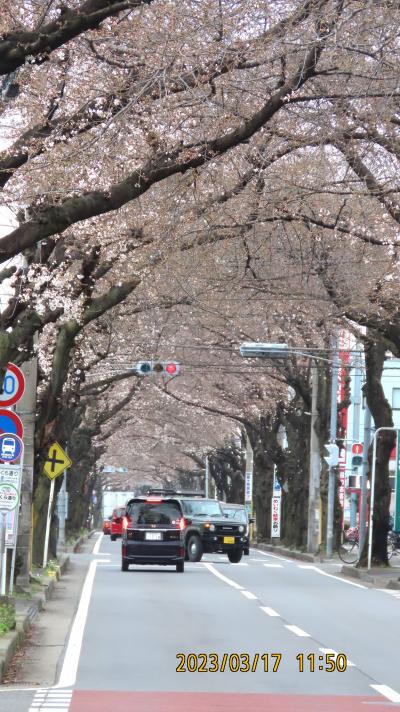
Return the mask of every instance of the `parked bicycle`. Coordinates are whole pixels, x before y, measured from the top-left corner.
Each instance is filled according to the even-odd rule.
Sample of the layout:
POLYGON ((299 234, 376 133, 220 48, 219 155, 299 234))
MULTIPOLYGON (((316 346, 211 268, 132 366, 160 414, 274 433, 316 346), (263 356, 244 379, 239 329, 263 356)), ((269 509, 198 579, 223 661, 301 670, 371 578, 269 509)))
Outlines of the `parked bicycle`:
POLYGON ((354 564, 358 562, 359 558, 359 531, 358 527, 352 527, 343 533, 343 541, 339 548, 338 554, 340 559, 347 564, 354 564))
POLYGON ((400 532, 395 532, 397 531, 390 530, 388 534, 388 559, 392 559, 392 556, 400 555, 400 532))
MULTIPOLYGON (((340 559, 347 564, 354 564, 358 562, 360 554, 359 547, 359 531, 358 527, 351 527, 344 534, 343 541, 339 548, 338 554, 340 559)), ((396 532, 391 529, 388 534, 387 546, 388 548, 388 559, 392 559, 392 556, 400 555, 400 532, 396 532)))

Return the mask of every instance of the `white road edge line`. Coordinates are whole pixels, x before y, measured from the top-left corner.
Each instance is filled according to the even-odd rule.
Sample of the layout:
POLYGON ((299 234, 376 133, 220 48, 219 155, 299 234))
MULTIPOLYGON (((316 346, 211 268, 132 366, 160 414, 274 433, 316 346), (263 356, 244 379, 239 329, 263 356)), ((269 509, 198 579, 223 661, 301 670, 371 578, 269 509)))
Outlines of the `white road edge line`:
POLYGON ((285 627, 296 635, 300 637, 312 637, 308 633, 304 631, 300 628, 294 625, 290 625, 286 624, 285 627))
POLYGON ((363 589, 367 589, 366 586, 343 579, 338 576, 333 575, 326 572, 316 566, 312 565, 297 565, 299 569, 304 569, 313 570, 322 575, 328 577, 335 579, 349 585, 359 588, 363 589))
POLYGON ((254 594, 249 591, 245 590, 242 590, 241 593, 247 598, 251 600, 255 600, 258 598, 254 594))
POLYGON ((280 614, 278 613, 273 609, 269 607, 261 606, 261 610, 265 612, 268 615, 272 617, 280 617, 280 614))
POLYGON ((104 536, 104 534, 102 533, 100 533, 96 542, 93 548, 92 553, 93 554, 95 555, 99 554, 99 549, 104 536))
POLYGON ((226 583, 234 588, 238 590, 243 590, 244 587, 240 585, 234 581, 226 577, 222 574, 211 564, 204 562, 202 562, 204 567, 205 567, 212 573, 226 583))
POLYGON ((400 694, 388 686, 386 685, 377 685, 373 684, 369 686, 384 696, 392 702, 399 703, 400 701, 400 694))
MULTIPOLYGON (((325 654, 333 654, 336 658, 338 654, 335 650, 327 648, 319 648, 319 651, 325 654)), ((355 664, 349 660, 347 658, 347 667, 355 667, 355 664)))
POLYGON ((59 680, 57 684, 51 688, 54 689, 69 687, 75 685, 84 632, 97 566, 101 560, 95 560, 90 563, 88 572, 84 583, 78 608, 71 630, 63 663, 59 680))
POLYGON ((250 549, 250 550, 255 552, 264 556, 270 557, 287 562, 288 563, 295 563, 292 560, 287 558, 270 553, 265 552, 258 549, 250 549))

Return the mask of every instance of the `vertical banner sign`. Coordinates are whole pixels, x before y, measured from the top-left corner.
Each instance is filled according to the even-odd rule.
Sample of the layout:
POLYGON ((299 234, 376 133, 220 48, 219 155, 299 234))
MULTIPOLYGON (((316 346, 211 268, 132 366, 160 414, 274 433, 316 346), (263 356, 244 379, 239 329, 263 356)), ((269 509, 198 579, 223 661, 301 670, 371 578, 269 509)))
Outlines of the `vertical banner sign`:
POLYGON ((281 522, 281 497, 272 496, 271 517, 272 518, 271 525, 271 538, 280 538, 281 522))
MULTIPOLYGON (((339 362, 340 366, 338 370, 338 385, 337 398, 339 404, 346 400, 346 379, 350 356, 349 350, 352 348, 351 337, 345 330, 341 330, 339 334, 339 362)), ((342 528, 344 520, 345 498, 347 455, 346 448, 342 448, 339 453, 339 482, 338 495, 342 511, 342 528)), ((338 415, 338 422, 337 439, 346 439, 347 435, 348 421, 348 407, 341 409, 338 415)))
POLYGON ((400 445, 399 441, 400 437, 400 433, 398 430, 397 435, 396 462, 396 468, 395 491, 395 504, 394 521, 393 528, 395 532, 400 531, 400 445))
POLYGON ((282 489, 276 474, 276 470, 274 471, 273 490, 273 495, 271 501, 271 538, 280 538, 281 530, 281 501, 282 489))

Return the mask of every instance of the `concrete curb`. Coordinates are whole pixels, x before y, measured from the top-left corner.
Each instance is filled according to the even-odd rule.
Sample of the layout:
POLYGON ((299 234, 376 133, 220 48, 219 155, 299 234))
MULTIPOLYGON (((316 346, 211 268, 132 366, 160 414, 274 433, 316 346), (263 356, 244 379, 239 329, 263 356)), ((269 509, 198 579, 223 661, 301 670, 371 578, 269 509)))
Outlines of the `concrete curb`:
MULTIPOLYGON (((56 584, 68 569, 70 561, 70 557, 67 552, 60 554, 59 561, 59 565, 53 577, 46 576, 43 586, 43 590, 38 593, 33 599, 29 601, 30 605, 24 612, 20 612, 16 611, 16 622, 15 629, 0 637, 0 685, 3 681, 4 677, 14 655, 18 649, 24 642, 27 634, 39 612, 42 611, 45 606, 46 601, 52 597, 56 584)), ((75 544, 67 549, 70 553, 79 551, 80 547, 91 537, 94 532, 89 532, 79 538, 75 544)))
POLYGON ((320 562, 321 558, 317 556, 283 547, 283 546, 260 543, 252 543, 249 545, 253 548, 276 553, 276 554, 299 560, 315 563, 316 562, 320 562))
POLYGON ((398 579, 390 578, 389 579, 385 576, 374 575, 352 566, 343 565, 341 573, 347 577, 371 583, 381 588, 385 588, 397 590, 400 590, 400 582, 398 579))

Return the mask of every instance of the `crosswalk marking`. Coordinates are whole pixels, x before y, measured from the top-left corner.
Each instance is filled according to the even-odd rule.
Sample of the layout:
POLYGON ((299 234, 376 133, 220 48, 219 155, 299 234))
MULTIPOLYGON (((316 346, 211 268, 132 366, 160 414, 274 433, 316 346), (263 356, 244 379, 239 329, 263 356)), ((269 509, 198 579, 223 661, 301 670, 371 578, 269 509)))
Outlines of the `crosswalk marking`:
POLYGON ((42 710, 46 712, 68 712, 72 696, 72 690, 57 690, 51 689, 45 690, 41 689, 36 692, 28 712, 41 712, 42 710))

